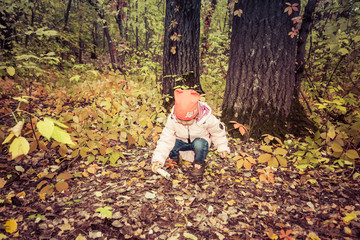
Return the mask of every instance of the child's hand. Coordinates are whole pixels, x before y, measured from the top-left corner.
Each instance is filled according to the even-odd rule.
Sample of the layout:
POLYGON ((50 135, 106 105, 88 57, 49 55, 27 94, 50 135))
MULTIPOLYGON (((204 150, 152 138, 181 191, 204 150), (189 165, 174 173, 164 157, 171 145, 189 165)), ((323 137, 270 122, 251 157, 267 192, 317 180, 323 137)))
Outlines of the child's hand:
POLYGON ((157 173, 157 169, 160 168, 160 163, 158 162, 153 162, 152 165, 151 170, 155 173, 157 173))
POLYGON ((228 154, 228 152, 226 151, 222 151, 224 152, 220 152, 220 157, 222 158, 226 158, 228 154))

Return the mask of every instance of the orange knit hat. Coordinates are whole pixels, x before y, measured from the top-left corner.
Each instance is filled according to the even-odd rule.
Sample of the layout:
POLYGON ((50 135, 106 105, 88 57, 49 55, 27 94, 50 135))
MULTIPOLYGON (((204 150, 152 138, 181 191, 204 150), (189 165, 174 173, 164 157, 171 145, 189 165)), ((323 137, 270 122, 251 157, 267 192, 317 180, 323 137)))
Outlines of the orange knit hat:
POLYGON ((175 105, 174 112, 177 118, 181 120, 185 120, 185 121, 193 119, 199 112, 198 100, 199 101, 201 96, 196 91, 192 90, 175 90, 174 94, 175 98, 175 105))

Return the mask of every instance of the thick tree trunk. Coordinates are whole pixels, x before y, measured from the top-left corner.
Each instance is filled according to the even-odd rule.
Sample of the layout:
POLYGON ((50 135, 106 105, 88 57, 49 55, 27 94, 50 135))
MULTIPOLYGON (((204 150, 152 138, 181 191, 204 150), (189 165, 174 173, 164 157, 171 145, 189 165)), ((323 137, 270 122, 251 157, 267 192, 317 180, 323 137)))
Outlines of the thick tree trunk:
MULTIPOLYGON (((200 85, 199 66, 199 48, 200 26, 200 14, 201 0, 166 0, 166 7, 165 28, 164 45, 163 76, 163 95, 173 95, 174 87, 180 85, 186 85, 200 92, 203 92, 200 85)), ((169 102, 166 107, 167 107, 173 103, 169 102)))
POLYGON ((288 36, 292 26, 291 18, 295 16, 293 14, 290 18, 284 11, 287 6, 284 1, 262 0, 244 0, 235 5, 235 10, 240 9, 244 11, 241 17, 233 16, 232 33, 230 48, 229 66, 224 99, 222 107, 222 119, 229 126, 229 121, 234 120, 238 122, 249 126, 250 136, 257 138, 266 133, 276 136, 283 137, 286 132, 285 121, 290 112, 291 103, 295 84, 295 55, 296 41, 288 36))
POLYGON ((310 27, 313 22, 313 14, 315 10, 317 4, 320 0, 309 0, 305 8, 304 13, 302 19, 302 23, 301 27, 299 31, 299 36, 297 40, 296 65, 295 80, 295 84, 293 98, 290 113, 287 120, 288 124, 288 132, 293 134, 296 136, 307 135, 309 132, 309 130, 315 131, 316 129, 315 124, 308 119, 306 115, 305 109, 299 101, 299 93, 301 93, 301 83, 305 67, 306 44, 310 31, 310 27))

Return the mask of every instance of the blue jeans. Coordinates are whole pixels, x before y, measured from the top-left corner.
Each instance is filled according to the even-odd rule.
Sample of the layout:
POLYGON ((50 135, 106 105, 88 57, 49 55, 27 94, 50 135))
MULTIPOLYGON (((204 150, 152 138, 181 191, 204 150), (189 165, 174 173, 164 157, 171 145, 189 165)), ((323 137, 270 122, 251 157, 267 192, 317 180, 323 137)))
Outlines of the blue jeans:
POLYGON ((169 158, 173 159, 177 159, 179 156, 179 151, 194 151, 195 155, 194 160, 200 163, 204 163, 208 153, 209 149, 209 145, 207 141, 205 139, 201 138, 195 138, 191 143, 187 143, 181 140, 177 139, 176 140, 175 144, 172 150, 170 151, 169 158))

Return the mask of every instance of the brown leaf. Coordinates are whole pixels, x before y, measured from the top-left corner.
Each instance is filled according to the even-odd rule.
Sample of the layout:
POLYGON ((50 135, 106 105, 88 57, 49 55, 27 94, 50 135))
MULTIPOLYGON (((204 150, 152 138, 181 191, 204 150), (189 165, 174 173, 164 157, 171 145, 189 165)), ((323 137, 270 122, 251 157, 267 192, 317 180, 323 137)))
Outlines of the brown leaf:
POLYGON ((69 187, 68 183, 63 181, 61 181, 55 184, 56 191, 57 190, 59 192, 61 192, 68 189, 69 187))
POLYGON ((73 175, 69 173, 65 172, 60 174, 57 176, 58 181, 59 180, 67 180, 73 178, 73 175))

